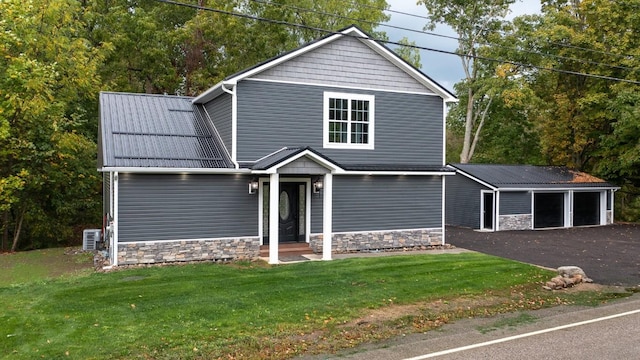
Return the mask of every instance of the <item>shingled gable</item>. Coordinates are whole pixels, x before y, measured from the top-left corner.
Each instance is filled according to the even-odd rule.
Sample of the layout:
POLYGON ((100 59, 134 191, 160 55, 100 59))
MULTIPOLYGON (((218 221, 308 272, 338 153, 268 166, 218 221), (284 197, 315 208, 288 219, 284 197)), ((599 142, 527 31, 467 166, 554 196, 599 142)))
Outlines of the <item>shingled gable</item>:
POLYGON ((457 102, 457 98, 453 94, 443 87, 438 84, 432 79, 400 57, 384 45, 372 38, 367 34, 356 26, 349 27, 302 46, 294 50, 268 60, 255 66, 237 73, 226 78, 197 97, 192 100, 196 104, 203 104, 217 97, 226 92, 240 81, 257 75, 295 58, 328 44, 347 37, 351 37, 356 39, 394 65, 399 69, 414 79, 420 84, 433 93, 443 98, 445 102, 457 102))

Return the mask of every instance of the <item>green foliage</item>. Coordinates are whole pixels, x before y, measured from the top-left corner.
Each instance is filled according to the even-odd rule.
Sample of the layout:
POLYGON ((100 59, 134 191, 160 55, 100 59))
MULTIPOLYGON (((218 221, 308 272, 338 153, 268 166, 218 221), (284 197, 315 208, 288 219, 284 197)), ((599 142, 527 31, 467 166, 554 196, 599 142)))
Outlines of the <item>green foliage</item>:
MULTIPOLYGON (((66 192, 87 187, 85 180, 95 184, 95 180, 79 177, 80 173, 58 173, 58 169, 70 162, 82 162, 86 165, 93 157, 87 158, 88 152, 79 153, 65 145, 64 140, 83 125, 92 123, 95 132, 96 119, 87 118, 89 104, 95 101, 100 84, 96 74, 103 61, 104 49, 93 47, 82 37, 82 23, 75 15, 82 13, 76 1, 56 0, 46 2, 9 0, 0 2, 0 26, 4 29, 0 34, 0 149, 0 183, 3 190, 0 202, 2 237, 0 248, 17 250, 21 234, 32 241, 32 246, 43 246, 34 241, 39 234, 46 233, 50 239, 69 234, 76 221, 67 221, 69 217, 80 217, 85 212, 96 212, 96 207, 83 207, 82 213, 74 212, 59 197, 66 192), (65 229, 66 233, 51 232, 65 229), (77 155, 83 158, 72 158, 77 155)), ((91 150, 95 155, 95 144, 83 135, 75 134, 72 141, 91 150)), ((97 196, 96 187, 92 185, 92 192, 85 194, 84 198, 97 196)))
POLYGON ((295 0, 279 1, 224 0, 194 1, 185 2, 219 10, 295 24, 301 24, 310 28, 296 27, 214 12, 149 1, 132 2, 127 0, 118 0, 111 2, 92 0, 87 7, 94 13, 88 28, 88 38, 95 44, 112 43, 115 49, 101 70, 101 74, 110 89, 120 91, 197 95, 225 77, 328 34, 312 28, 338 30, 354 23, 366 31, 384 37, 384 33, 375 33, 374 24, 386 21, 389 17, 380 10, 386 7, 385 0, 359 0, 346 4, 340 0, 304 1, 295 0))
POLYGON ((404 37, 397 43, 404 45, 409 45, 407 46, 399 46, 394 50, 398 55, 410 64, 419 69, 422 67, 421 63, 420 50, 414 46, 417 44, 413 41, 409 41, 408 37, 404 37))

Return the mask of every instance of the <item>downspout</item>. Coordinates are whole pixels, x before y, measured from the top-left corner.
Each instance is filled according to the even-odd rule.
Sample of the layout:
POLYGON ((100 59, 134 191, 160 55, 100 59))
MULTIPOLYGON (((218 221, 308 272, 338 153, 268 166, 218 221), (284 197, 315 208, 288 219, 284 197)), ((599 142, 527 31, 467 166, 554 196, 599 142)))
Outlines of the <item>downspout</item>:
POLYGON ((236 147, 237 141, 236 143, 237 133, 237 101, 235 89, 234 85, 234 90, 230 90, 225 87, 225 83, 223 81, 221 84, 221 89, 226 93, 232 95, 232 129, 231 160, 235 167, 236 170, 240 168, 238 163, 236 160, 236 156, 237 152, 236 147))

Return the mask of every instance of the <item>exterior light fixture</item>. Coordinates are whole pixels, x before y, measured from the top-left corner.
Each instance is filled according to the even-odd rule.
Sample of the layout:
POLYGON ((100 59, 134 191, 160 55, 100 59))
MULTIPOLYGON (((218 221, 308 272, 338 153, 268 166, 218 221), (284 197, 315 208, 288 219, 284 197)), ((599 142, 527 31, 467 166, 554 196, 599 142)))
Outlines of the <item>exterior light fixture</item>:
POLYGON ((255 178, 251 181, 249 182, 248 189, 249 194, 255 194, 259 188, 259 183, 257 178, 255 178))
POLYGON ((313 183, 313 193, 319 193, 323 188, 323 183, 320 177, 317 177, 313 183))

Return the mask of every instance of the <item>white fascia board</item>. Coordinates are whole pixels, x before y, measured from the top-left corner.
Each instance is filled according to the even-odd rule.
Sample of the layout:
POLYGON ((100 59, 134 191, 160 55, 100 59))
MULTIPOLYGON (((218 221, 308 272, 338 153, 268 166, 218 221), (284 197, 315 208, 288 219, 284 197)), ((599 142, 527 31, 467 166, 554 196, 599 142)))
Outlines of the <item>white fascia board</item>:
POLYGON ((110 172, 135 173, 146 173, 169 174, 240 174, 246 174, 250 173, 250 169, 220 168, 177 168, 147 167, 143 168, 139 167, 107 167, 97 170, 101 172, 110 172))
POLYGON ((384 176, 386 175, 397 176, 451 176, 456 174, 451 172, 429 171, 354 171, 344 170, 334 173, 337 175, 377 175, 384 176))
POLYGON ((192 100, 192 104, 203 104, 211 100, 224 93, 223 86, 228 89, 236 86, 237 82, 233 80, 223 80, 207 90, 192 100))
POLYGON ((487 187, 495 191, 498 190, 503 191, 504 189, 499 188, 492 185, 465 172, 452 166, 447 165, 449 166, 448 167, 455 169, 457 174, 458 174, 462 175, 487 187))
POLYGON ((361 41, 379 54, 398 67, 403 70, 423 85, 433 91, 441 97, 442 97, 445 102, 458 102, 459 100, 439 85, 431 80, 423 73, 407 63, 396 54, 380 44, 376 41, 368 37, 363 33, 354 28, 348 33, 344 33, 348 36, 350 32, 355 32, 358 34, 353 36, 358 36, 361 41))
POLYGON ((509 192, 520 191, 547 192, 555 192, 576 191, 585 192, 592 191, 617 190, 621 188, 617 187, 569 187, 547 188, 535 188, 528 187, 524 188, 499 188, 499 190, 504 192, 511 191, 509 192))
MULTIPOLYGON (((278 163, 270 168, 262 170, 253 170, 252 173, 257 174, 270 174, 277 173, 277 170, 282 167, 303 157, 308 157, 320 165, 328 169, 332 172, 337 172, 342 170, 341 168, 323 158, 308 150, 305 150, 294 156, 290 158, 278 163)), ((276 153, 283 150, 283 149, 276 151, 276 153)))

